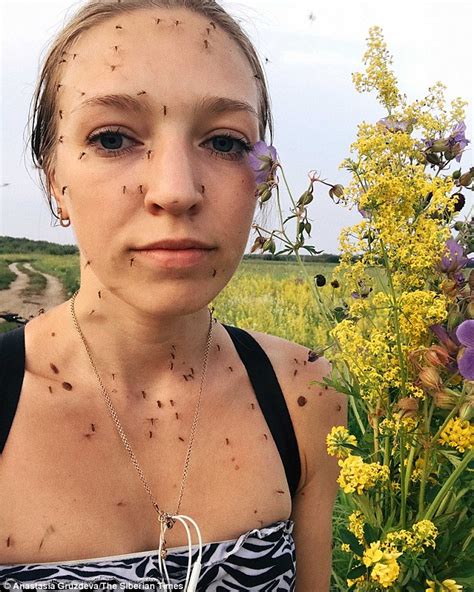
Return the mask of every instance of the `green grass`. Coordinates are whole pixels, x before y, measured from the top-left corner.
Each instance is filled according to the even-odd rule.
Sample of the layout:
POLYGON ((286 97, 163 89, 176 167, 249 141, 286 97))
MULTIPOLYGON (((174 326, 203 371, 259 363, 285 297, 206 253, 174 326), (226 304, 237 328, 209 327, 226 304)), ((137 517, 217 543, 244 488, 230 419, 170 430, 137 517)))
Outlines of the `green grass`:
POLYGON ((43 255, 35 261, 34 266, 37 270, 57 277, 64 286, 68 299, 79 287, 80 277, 80 260, 79 255, 43 255))
POLYGON ((26 267, 24 263, 18 265, 19 271, 24 273, 28 275, 29 281, 27 286, 23 291, 22 289, 21 295, 25 297, 29 297, 42 294, 46 288, 47 284, 47 279, 44 275, 37 272, 33 271, 26 267))
POLYGON ((8 268, 8 262, 0 259, 0 290, 4 289, 8 289, 11 283, 15 280, 17 276, 8 268))

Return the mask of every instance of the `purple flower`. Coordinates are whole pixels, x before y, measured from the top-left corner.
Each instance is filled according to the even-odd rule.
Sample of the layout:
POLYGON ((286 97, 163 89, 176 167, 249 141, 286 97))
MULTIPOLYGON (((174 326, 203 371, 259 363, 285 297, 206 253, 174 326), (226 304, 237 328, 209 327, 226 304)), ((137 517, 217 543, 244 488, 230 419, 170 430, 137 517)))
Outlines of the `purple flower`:
POLYGON ((407 132, 409 126, 413 124, 413 122, 407 121, 397 121, 390 117, 385 118, 381 119, 376 123, 385 127, 388 131, 395 132, 407 132))
POLYGON ((469 260, 464 254, 463 247, 457 243, 454 239, 450 238, 446 243, 445 248, 445 253, 442 257, 438 267, 443 273, 455 273, 464 267, 469 260))
POLYGON ((267 182, 272 172, 273 167, 278 161, 278 156, 275 147, 269 146, 263 141, 259 141, 254 144, 252 151, 248 155, 249 162, 256 176, 256 183, 259 184, 267 182))
POLYGON ((450 147, 455 148, 457 154, 456 159, 458 162, 461 160, 461 156, 462 152, 466 146, 471 142, 465 138, 465 134, 466 126, 464 121, 458 123, 451 133, 448 140, 450 147))
POLYGON ((361 215, 365 218, 369 218, 370 216, 368 210, 361 209, 359 205, 358 206, 358 210, 361 215))
POLYGON ((461 350, 460 355, 458 358, 458 366, 460 374, 465 378, 469 380, 474 380, 474 320, 466 320, 459 325, 456 331, 456 335, 461 344, 464 346, 461 350))
POLYGON ((450 361, 446 366, 449 371, 454 373, 458 371, 457 361, 455 357, 459 350, 460 343, 454 330, 447 331, 441 324, 436 324, 429 327, 431 331, 435 334, 439 341, 439 342, 443 344, 450 355, 450 361))
POLYGON ((463 151, 470 142, 465 136, 466 125, 464 121, 457 124, 453 129, 450 135, 446 138, 436 139, 427 139, 423 140, 427 150, 427 154, 432 156, 436 161, 436 157, 432 154, 445 152, 445 157, 450 158, 455 157, 456 161, 460 162, 463 151), (450 152, 450 157, 447 156, 450 152))

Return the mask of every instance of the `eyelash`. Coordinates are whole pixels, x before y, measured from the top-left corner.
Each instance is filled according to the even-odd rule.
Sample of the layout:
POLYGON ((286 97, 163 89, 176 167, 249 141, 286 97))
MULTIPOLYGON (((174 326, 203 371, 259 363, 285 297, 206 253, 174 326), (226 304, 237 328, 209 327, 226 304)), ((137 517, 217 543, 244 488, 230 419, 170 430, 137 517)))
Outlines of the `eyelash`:
MULTIPOLYGON (((105 153, 105 157, 119 157, 132 151, 134 147, 132 146, 114 151, 109 149, 99 148, 97 145, 99 141, 103 136, 112 135, 120 135, 132 141, 135 141, 124 133, 120 132, 120 129, 115 129, 107 128, 91 135, 86 140, 89 145, 93 146, 97 153, 105 153)), ((236 153, 232 153, 220 152, 210 148, 211 155, 217 158, 223 158, 227 160, 237 160, 243 158, 244 154, 250 152, 253 147, 244 137, 237 137, 227 132, 213 136, 204 143, 208 143, 216 138, 226 138, 234 141, 240 145, 240 151, 236 153)))

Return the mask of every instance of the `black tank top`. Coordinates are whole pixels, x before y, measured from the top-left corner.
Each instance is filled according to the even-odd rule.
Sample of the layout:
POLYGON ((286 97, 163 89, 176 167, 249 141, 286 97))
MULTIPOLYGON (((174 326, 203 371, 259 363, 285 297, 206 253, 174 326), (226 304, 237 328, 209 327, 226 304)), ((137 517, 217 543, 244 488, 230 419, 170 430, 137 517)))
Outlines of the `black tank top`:
MULTIPOLYGON (((301 466, 296 437, 284 396, 269 358, 255 339, 248 332, 236 327, 223 325, 227 330, 246 369, 258 402, 280 454, 288 482, 292 499, 300 482, 301 466)), ((15 415, 22 386, 25 368, 25 350, 24 325, 5 333, 0 333, 0 454, 2 453, 15 415)))

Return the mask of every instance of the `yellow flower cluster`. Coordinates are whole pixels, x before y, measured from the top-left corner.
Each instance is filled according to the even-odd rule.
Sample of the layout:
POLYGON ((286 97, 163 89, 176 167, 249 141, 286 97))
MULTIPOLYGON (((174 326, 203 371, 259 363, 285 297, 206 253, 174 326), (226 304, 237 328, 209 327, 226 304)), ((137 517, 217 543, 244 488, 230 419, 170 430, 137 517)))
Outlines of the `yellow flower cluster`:
POLYGON ((352 493, 357 492, 360 496, 366 490, 370 489, 378 483, 382 483, 388 481, 389 477, 389 468, 379 463, 364 463, 363 459, 359 456, 348 455, 346 459, 339 460, 338 463, 341 468, 340 474, 337 481, 345 493, 352 493))
POLYGON ((381 542, 377 541, 370 544, 370 548, 365 550, 363 557, 363 561, 366 567, 372 567, 370 574, 371 579, 378 583, 384 588, 388 588, 397 580, 400 570, 397 558, 403 554, 389 548, 381 548, 381 542))
POLYGON ((400 547, 402 551, 412 551, 418 553, 423 552, 425 548, 431 547, 435 548, 435 540, 438 535, 438 530, 434 524, 429 520, 424 520, 414 523, 411 530, 402 529, 388 533, 385 542, 392 546, 400 547))
POLYGON ((364 539, 364 517, 363 513, 359 510, 355 510, 349 515, 348 520, 349 523, 348 526, 349 531, 353 533, 356 538, 362 543, 364 539))
POLYGON ((446 579, 438 586, 433 580, 425 580, 429 587, 424 592, 458 592, 463 590, 463 586, 456 583, 455 579, 446 579))
POLYGON ((400 430, 400 429, 404 429, 408 434, 414 431, 418 425, 419 421, 413 417, 407 416, 400 416, 396 414, 393 417, 393 419, 385 418, 380 422, 379 427, 380 433, 386 435, 390 435, 397 436, 400 430))
POLYGON ((400 328, 407 341, 408 345, 418 347, 425 339, 428 334, 430 325, 440 323, 445 320, 446 316, 447 302, 445 297, 432 291, 414 290, 415 291, 402 293, 399 300, 399 304, 401 313, 400 318, 400 328))
POLYGON ((333 354, 333 360, 341 360, 347 363, 351 372, 356 378, 359 383, 362 398, 371 406, 375 406, 376 402, 380 401, 385 405, 388 388, 400 385, 400 367, 394 341, 394 335, 390 332, 375 328, 370 333, 370 337, 365 337, 356 322, 349 320, 344 320, 333 329, 332 334, 340 346, 340 350, 333 354))
POLYGON ((351 435, 345 426, 334 426, 326 437, 326 442, 328 454, 341 459, 347 458, 350 453, 351 449, 345 446, 348 444, 357 446, 357 440, 354 435, 351 435))
POLYGON ((381 27, 373 27, 369 30, 368 47, 363 59, 366 69, 365 74, 357 73, 353 73, 353 79, 356 89, 360 92, 367 92, 375 89, 382 104, 386 106, 389 111, 398 105, 400 101, 396 78, 388 66, 392 61, 383 38, 381 27))
POLYGON ((455 448, 462 453, 473 448, 474 446, 474 424, 467 420, 463 420, 458 417, 450 419, 440 435, 438 442, 443 445, 446 445, 455 448))

